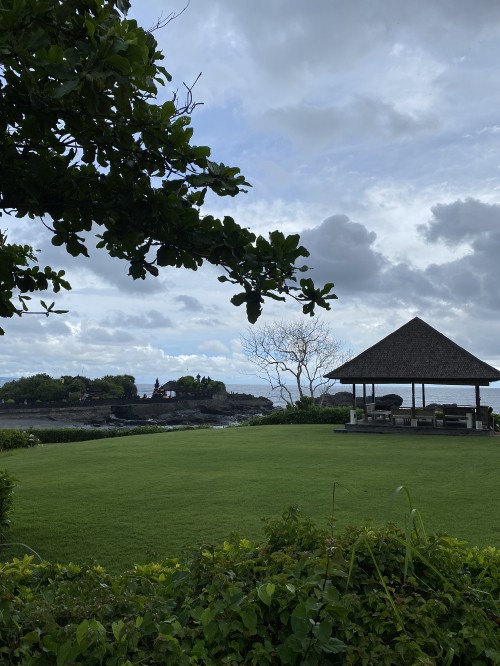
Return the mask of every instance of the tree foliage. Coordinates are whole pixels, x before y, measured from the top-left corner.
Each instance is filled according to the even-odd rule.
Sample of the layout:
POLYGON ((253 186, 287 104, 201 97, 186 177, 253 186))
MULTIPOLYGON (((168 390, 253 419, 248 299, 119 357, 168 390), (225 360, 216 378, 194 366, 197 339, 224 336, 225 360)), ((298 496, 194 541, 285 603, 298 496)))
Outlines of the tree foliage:
POLYGON ((271 323, 249 328, 241 338, 244 351, 250 361, 257 369, 257 376, 267 381, 273 390, 278 389, 281 397, 289 406, 293 406, 295 401, 294 394, 298 392, 300 404, 305 405, 305 398, 313 398, 326 392, 335 381, 324 377, 325 373, 346 360, 348 355, 344 353, 342 343, 334 339, 328 326, 319 318, 290 321, 275 321, 271 323))
POLYGON ((222 381, 214 380, 209 377, 198 378, 188 375, 180 377, 177 381, 178 385, 185 387, 194 393, 200 393, 198 394, 209 393, 211 394, 216 393, 225 393, 226 389, 225 385, 222 381))
POLYGON ((68 400, 82 399, 87 396, 103 398, 133 398, 137 396, 137 389, 134 377, 129 375, 106 376, 102 378, 92 380, 88 378, 79 376, 74 377, 66 376, 56 379, 44 373, 40 373, 8 382, 0 387, 0 400, 13 400, 17 403, 25 402, 29 403, 42 402, 60 402, 68 400))
MULTIPOLYGON (((71 256, 88 255, 92 233, 98 233, 98 247, 127 262, 132 279, 156 276, 163 265, 196 270, 206 262, 222 268, 220 279, 243 288, 230 300, 237 306, 245 304, 249 321, 255 322, 260 314, 265 297, 283 301, 288 294, 302 304, 304 313, 314 314, 315 305, 328 309, 332 283, 317 289, 311 279, 297 276, 307 268, 298 264, 309 252, 299 244, 299 236, 273 231, 267 239, 239 226, 230 216, 219 219, 200 213, 208 190, 220 196, 235 196, 249 185, 238 169, 210 159, 210 148, 192 144, 191 113, 195 107, 190 88, 182 101, 176 93, 166 93, 167 101, 157 101, 159 87, 168 85, 172 77, 160 63, 164 58, 152 33, 126 18, 127 0, 0 0, 0 213, 40 220, 52 235, 52 244, 64 247, 71 256)), ((71 288, 62 271, 37 267, 33 247, 8 244, 4 236, 0 244, 0 317, 9 317, 27 310, 28 294, 51 287, 55 291, 71 288)))

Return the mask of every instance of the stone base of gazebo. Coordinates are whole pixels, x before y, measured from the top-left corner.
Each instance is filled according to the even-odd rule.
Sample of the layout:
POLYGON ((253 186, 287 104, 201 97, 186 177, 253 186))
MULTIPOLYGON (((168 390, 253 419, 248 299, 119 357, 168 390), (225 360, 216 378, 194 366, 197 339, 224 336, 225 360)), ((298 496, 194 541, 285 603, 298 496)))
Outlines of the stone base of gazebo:
POLYGON ((487 429, 480 430, 473 428, 469 428, 457 426, 451 427, 442 427, 442 422, 438 422, 437 426, 427 425, 421 426, 399 425, 393 425, 389 423, 379 422, 367 422, 369 423, 346 424, 344 429, 335 429, 334 432, 343 434, 354 433, 397 434, 404 435, 408 434, 419 435, 449 435, 482 436, 494 436, 494 431, 487 429))

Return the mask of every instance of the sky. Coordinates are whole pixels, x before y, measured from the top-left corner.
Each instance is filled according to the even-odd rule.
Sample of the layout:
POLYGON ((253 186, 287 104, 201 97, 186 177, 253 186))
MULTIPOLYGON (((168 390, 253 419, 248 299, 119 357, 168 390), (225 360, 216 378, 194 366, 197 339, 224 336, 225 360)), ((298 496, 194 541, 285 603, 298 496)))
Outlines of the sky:
MULTIPOLYGON (((228 0, 153 0, 133 2, 129 16, 146 28, 174 12, 180 15, 155 34, 176 89, 195 82, 194 99, 201 103, 193 112, 194 144, 211 146, 213 160, 239 167, 253 187, 236 198, 207 198, 205 214, 231 215, 240 224, 263 236, 274 229, 299 234, 310 255, 306 262, 316 285, 333 281, 338 298, 321 317, 344 348, 356 355, 417 315, 492 366, 500 367, 500 4, 495 0, 423 0, 416 4, 391 0, 254 0, 250 4, 228 0)), ((0 377, 18 377, 44 371, 53 376, 80 373, 90 377, 128 373, 141 383, 198 373, 230 383, 252 383, 254 370, 242 352, 241 337, 249 329, 244 310, 229 304, 233 287, 217 282, 218 270, 210 265, 195 272, 164 268, 159 277, 136 281, 127 276, 127 265, 95 249, 89 259, 72 257, 50 244, 50 236, 41 224, 1 218, 10 240, 29 242, 40 251, 39 263, 65 269, 74 289, 49 299, 70 313, 52 317, 25 316, 5 322, 6 335, 0 339, 0 377)), ((301 318, 299 305, 267 302, 261 323, 301 318)))

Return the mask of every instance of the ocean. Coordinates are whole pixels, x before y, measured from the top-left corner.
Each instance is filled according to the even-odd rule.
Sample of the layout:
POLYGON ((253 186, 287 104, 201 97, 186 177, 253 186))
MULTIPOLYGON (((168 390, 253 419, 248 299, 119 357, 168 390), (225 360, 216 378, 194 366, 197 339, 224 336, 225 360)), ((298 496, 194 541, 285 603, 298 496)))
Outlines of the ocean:
MULTIPOLYGON (((436 403, 441 404, 475 405, 475 387, 463 387, 432 385, 425 385, 425 398, 426 404, 436 403)), ((273 391, 267 384, 226 384, 227 392, 246 393, 256 396, 262 396, 271 399, 275 406, 284 406, 285 402, 280 397, 278 391, 273 391)), ((411 386, 385 385, 375 385, 375 392, 378 397, 392 393, 399 395, 403 398, 403 405, 411 406, 411 386)), ((500 387, 481 387, 481 404, 491 406, 495 413, 500 413, 500 387)), ((145 394, 150 398, 154 382, 150 384, 137 384, 140 396, 145 394)), ((331 393, 342 391, 352 392, 352 386, 337 384, 330 388, 331 393)), ((422 406, 420 385, 416 385, 416 406, 422 406)), ((294 399, 298 399, 298 392, 296 388, 290 387, 294 399)), ((356 386, 357 396, 362 396, 362 386, 356 386)), ((371 394, 371 385, 367 385, 368 394, 371 394)))
MULTIPOLYGON (((464 387, 433 385, 425 385, 425 398, 426 404, 436 403, 441 404, 475 405, 475 387, 464 387)), ((269 385, 263 384, 245 384, 225 384, 228 392, 251 394, 255 396, 262 396, 271 399, 275 406, 285 406, 285 402, 279 395, 279 391, 271 389, 269 385)), ((411 387, 395 385, 375 385, 376 397, 392 393, 399 395, 403 398, 403 405, 411 407, 411 387)), ((481 404, 493 407, 494 413, 500 413, 500 387, 481 387, 481 404)), ((137 383, 139 396, 151 397, 154 385, 154 380, 150 383, 137 383)), ((342 391, 352 392, 352 385, 335 384, 330 390, 331 393, 342 391)), ((416 385, 416 406, 422 406, 420 385, 416 385)), ((294 387, 289 387, 294 398, 298 400, 298 390, 294 387)), ((362 396, 362 386, 357 386, 357 396, 362 396)), ((1 377, 0 386, 10 379, 1 377)), ((367 393, 371 394, 371 385, 367 385, 367 393)))

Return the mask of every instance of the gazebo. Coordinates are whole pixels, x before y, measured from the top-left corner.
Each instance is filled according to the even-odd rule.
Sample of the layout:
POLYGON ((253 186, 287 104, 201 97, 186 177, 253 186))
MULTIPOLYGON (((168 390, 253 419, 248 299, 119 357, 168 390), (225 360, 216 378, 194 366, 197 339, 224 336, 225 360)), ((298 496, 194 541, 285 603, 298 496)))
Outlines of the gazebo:
POLYGON ((478 419, 481 412, 480 388, 500 379, 500 371, 479 359, 419 318, 416 317, 386 337, 351 360, 329 372, 326 377, 339 380, 343 384, 351 384, 353 388, 353 407, 356 408, 356 385, 363 385, 363 404, 367 403, 367 385, 371 385, 372 400, 375 401, 375 384, 410 384, 412 389, 411 417, 415 418, 415 386, 421 385, 423 407, 425 408, 425 384, 433 384, 475 386, 475 412, 478 419))

